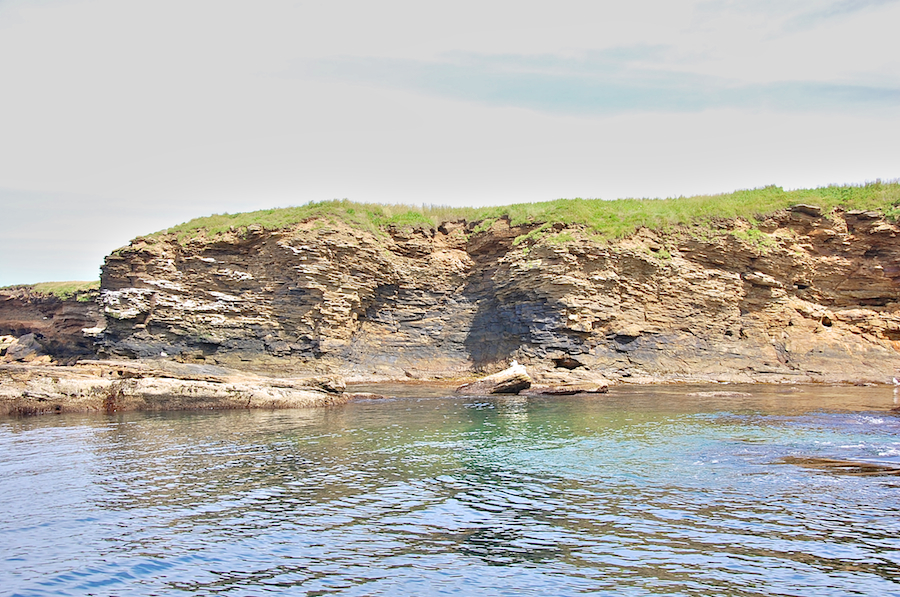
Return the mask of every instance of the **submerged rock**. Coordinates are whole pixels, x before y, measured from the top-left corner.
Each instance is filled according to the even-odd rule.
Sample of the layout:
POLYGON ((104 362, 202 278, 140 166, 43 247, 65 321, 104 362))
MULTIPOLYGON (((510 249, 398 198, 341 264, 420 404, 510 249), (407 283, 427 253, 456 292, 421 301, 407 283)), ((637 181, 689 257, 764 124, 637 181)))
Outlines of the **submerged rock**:
POLYGON ((606 393, 610 390, 608 384, 576 383, 565 383, 554 385, 540 384, 534 385, 522 391, 522 395, 537 396, 543 395, 552 396, 583 394, 593 394, 606 393))

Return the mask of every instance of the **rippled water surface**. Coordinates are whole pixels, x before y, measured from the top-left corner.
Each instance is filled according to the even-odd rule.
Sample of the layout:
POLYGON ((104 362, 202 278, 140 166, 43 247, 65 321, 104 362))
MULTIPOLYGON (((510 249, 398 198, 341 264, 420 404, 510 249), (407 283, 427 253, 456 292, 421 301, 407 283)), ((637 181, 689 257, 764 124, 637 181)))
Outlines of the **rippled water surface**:
POLYGON ((900 476, 890 474, 900 463, 900 421, 890 388, 738 388, 748 396, 712 396, 710 391, 736 388, 617 388, 607 396, 544 399, 447 397, 441 388, 376 388, 398 396, 392 400, 357 402, 333 409, 37 417, 0 420, 0 594, 7 595, 538 595, 900 595, 900 476), (835 467, 832 460, 868 463, 870 468, 835 467))

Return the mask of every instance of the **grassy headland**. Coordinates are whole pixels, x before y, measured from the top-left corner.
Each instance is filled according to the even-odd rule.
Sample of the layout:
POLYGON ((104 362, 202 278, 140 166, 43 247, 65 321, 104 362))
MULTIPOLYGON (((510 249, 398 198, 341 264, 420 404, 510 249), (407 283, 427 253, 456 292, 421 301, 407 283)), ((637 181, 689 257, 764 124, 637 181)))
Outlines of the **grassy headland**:
POLYGON ((80 301, 88 301, 93 299, 93 295, 100 289, 100 280, 93 281, 74 281, 52 282, 44 282, 32 284, 22 284, 3 287, 2 290, 26 290, 33 294, 52 296, 65 300, 74 297, 80 301))
POLYGON ((356 203, 345 199, 312 203, 296 207, 279 208, 234 214, 218 214, 193 220, 153 234, 177 234, 181 241, 201 235, 213 236, 219 233, 255 225, 270 230, 285 228, 300 222, 318 219, 344 222, 373 232, 390 225, 420 225, 435 226, 445 221, 462 220, 481 222, 484 229, 499 218, 507 217, 512 225, 557 223, 581 225, 606 238, 624 237, 641 227, 660 229, 675 225, 700 224, 720 218, 743 218, 754 224, 761 216, 801 203, 816 204, 826 214, 836 207, 846 209, 879 210, 891 219, 900 216, 900 180, 886 182, 879 181, 858 185, 845 185, 787 191, 775 185, 725 194, 657 199, 560 199, 552 201, 477 208, 456 208, 444 206, 417 206, 356 203))

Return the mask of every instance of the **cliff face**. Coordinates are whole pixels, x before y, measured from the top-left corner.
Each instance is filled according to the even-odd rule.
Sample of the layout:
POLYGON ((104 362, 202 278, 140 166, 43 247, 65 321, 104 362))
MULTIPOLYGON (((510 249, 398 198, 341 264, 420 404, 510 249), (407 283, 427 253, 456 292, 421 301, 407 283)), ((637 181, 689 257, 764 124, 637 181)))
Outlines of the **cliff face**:
POLYGON ((447 222, 436 229, 407 227, 371 232, 316 220, 275 232, 253 228, 179 243, 175 236, 139 239, 108 257, 103 270, 100 304, 108 327, 100 339, 101 354, 130 357, 176 356, 180 359, 283 372, 332 372, 355 378, 446 377, 499 369, 515 358, 540 376, 602 374, 611 378, 835 381, 888 380, 900 367, 900 230, 874 212, 837 212, 824 217, 812 206, 800 206, 765 220, 760 233, 740 221, 721 221, 719 228, 682 228, 660 233, 642 229, 628 239, 606 243, 577 228, 558 227, 537 240, 518 238, 532 230, 500 220, 484 231, 463 222, 447 222))
POLYGON ((50 295, 33 292, 26 288, 0 289, 0 337, 6 337, 10 342, 0 344, 4 354, 14 339, 23 338, 15 343, 22 353, 23 359, 28 360, 45 355, 59 362, 70 362, 95 355, 93 340, 82 331, 104 325, 104 319, 96 300, 96 291, 63 299, 50 295))

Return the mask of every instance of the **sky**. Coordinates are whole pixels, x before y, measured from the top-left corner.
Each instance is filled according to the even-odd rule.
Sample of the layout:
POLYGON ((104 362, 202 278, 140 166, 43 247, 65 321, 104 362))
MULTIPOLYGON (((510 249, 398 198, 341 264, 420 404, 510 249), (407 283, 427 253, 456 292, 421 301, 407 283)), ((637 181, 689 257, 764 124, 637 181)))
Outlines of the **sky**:
POLYGON ((900 0, 733 0, 453 1, 130 0, 0 0, 0 285, 43 281, 96 279, 104 256, 133 238, 200 216, 295 205, 338 198, 367 202, 469 206, 543 201, 566 197, 614 199, 720 193, 775 184, 788 189, 900 178, 900 0))

